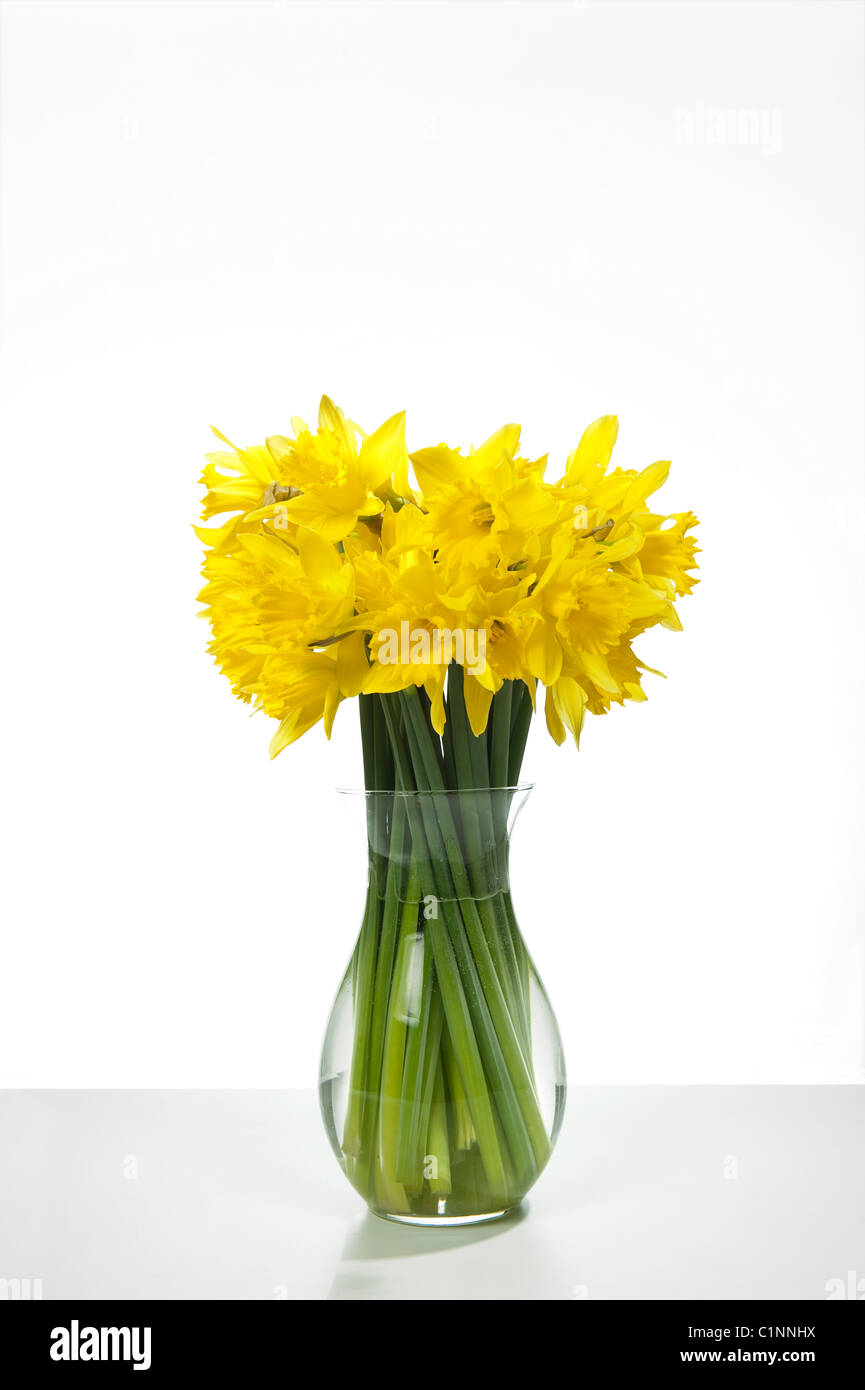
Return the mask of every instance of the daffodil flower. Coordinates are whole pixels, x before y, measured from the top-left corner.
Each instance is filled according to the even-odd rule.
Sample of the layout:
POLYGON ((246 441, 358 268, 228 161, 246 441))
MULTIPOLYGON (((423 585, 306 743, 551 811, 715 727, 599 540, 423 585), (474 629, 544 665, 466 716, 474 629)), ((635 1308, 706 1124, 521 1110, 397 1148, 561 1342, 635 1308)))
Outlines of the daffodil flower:
POLYGON ((314 434, 300 421, 295 438, 271 436, 266 445, 280 474, 297 492, 284 505, 288 520, 313 530, 332 543, 341 542, 355 527, 359 517, 373 517, 383 511, 390 478, 395 474, 408 478, 404 411, 391 417, 370 436, 362 436, 358 445, 359 430, 326 395, 320 405, 318 430, 314 434))

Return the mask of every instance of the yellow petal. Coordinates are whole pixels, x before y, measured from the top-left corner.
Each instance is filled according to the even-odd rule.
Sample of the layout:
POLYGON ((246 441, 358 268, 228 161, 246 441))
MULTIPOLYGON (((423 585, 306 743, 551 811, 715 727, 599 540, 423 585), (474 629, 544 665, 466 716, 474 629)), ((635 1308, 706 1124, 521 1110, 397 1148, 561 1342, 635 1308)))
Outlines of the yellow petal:
POLYGON ((552 685, 560 676, 562 665, 562 651, 557 639, 553 625, 544 619, 536 624, 526 643, 526 658, 530 674, 547 686, 552 685))
POLYGON ((548 730, 557 745, 563 744, 566 737, 566 730, 557 709, 552 689, 548 688, 546 692, 545 709, 546 722, 548 730))
POLYGON ((621 503, 621 507, 624 512, 632 511, 642 506, 646 499, 666 481, 671 465, 669 461, 660 461, 650 465, 639 474, 629 486, 621 503))
POLYGON ((335 715, 342 698, 336 684, 329 687, 326 695, 323 716, 324 730, 327 738, 330 739, 332 729, 335 715))
POLYGON ((210 426, 212 433, 224 443, 228 444, 230 448, 234 450, 237 455, 241 452, 229 439, 214 426, 210 426))
POLYGON ((608 565, 622 562, 638 552, 643 542, 643 535, 637 530, 631 536, 623 537, 604 546, 604 559, 608 565))
POLYGON ((279 462, 287 457, 290 453, 294 446, 294 441, 283 436, 275 435, 267 438, 266 442, 267 448, 274 461, 279 462))
POLYGON ((617 416, 605 415, 592 423, 585 431, 578 446, 570 455, 567 462, 565 481, 568 485, 588 482, 592 477, 605 471, 609 463, 617 437, 618 425, 617 416))
POLYGON ((579 659, 582 667, 590 679, 599 690, 611 695, 620 695, 621 691, 618 683, 611 672, 606 658, 597 654, 586 652, 582 652, 579 659))
POLYGON ((581 686, 572 677, 562 677, 552 689, 556 710, 565 726, 569 729, 578 747, 587 703, 587 697, 581 686))
POLYGON ((407 490, 408 480, 408 457, 405 441, 405 411, 392 416, 363 442, 360 457, 367 485, 372 492, 383 486, 392 473, 399 475, 400 486, 398 490, 401 496, 403 479, 407 490))
POLYGON ((363 632, 358 631, 336 643, 338 680, 340 690, 345 697, 352 697, 358 694, 363 688, 369 669, 363 632))
POLYGON ((411 454, 411 460, 419 483, 424 493, 434 493, 439 487, 464 476, 466 469, 466 461, 458 452, 442 444, 411 454))
POLYGON ((368 693, 394 693, 407 688, 415 683, 416 668, 396 663, 380 663, 374 661, 369 667, 363 685, 363 692, 368 693))
POLYGON ((274 573, 281 572, 296 559, 293 549, 276 536, 252 533, 237 535, 237 542, 240 549, 258 563, 274 573))
POLYGON ((427 679, 424 683, 424 688, 430 700, 431 705, 430 712, 430 720, 435 731, 440 737, 444 732, 446 718, 444 700, 444 669, 442 669, 441 674, 427 679))
POLYGON ((325 540, 313 530, 300 528, 297 534, 298 549, 302 566, 306 577, 321 588, 328 590, 334 590, 340 587, 342 560, 334 545, 325 540))
POLYGON ((288 521, 315 531, 324 539, 335 543, 343 539, 355 528, 357 516, 355 512, 336 513, 312 495, 305 494, 280 504, 288 521))
POLYGON ((355 431, 342 410, 326 395, 322 395, 319 411, 319 427, 323 429, 329 429, 339 438, 349 453, 353 455, 357 453, 356 446, 355 431))
POLYGON ((464 696, 466 709, 473 734, 478 738, 486 729, 493 693, 480 684, 475 678, 466 672, 464 678, 464 696))
POLYGON ((473 470, 495 467, 502 459, 513 459, 519 446, 521 427, 516 424, 508 424, 498 430, 480 446, 471 452, 471 466, 473 470))
POLYGON ((270 757, 274 758, 287 746, 299 736, 296 730, 296 716, 292 714, 283 719, 270 742, 269 749, 270 757))

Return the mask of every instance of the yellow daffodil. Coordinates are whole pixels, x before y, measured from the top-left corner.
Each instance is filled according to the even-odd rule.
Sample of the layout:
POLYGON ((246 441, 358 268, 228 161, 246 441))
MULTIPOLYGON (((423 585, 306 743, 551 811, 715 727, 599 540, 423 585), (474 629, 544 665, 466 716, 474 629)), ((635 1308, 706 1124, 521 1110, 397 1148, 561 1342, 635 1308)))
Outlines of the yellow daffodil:
POLYGON ((343 630, 354 610, 355 573, 335 548, 307 529, 297 532, 297 549, 278 535, 238 533, 230 551, 212 550, 206 557, 202 572, 207 582, 199 597, 205 604, 213 635, 210 650, 239 697, 282 721, 273 745, 276 752, 323 718, 328 732, 342 696, 357 694, 367 667, 361 638, 356 634, 334 643, 333 636, 343 630))
POLYGON ((533 550, 537 533, 556 519, 556 502, 543 481, 544 460, 532 462, 517 457, 521 429, 511 424, 494 433, 485 443, 465 456, 443 445, 412 454, 412 464, 420 484, 430 532, 445 563, 457 567, 469 564, 480 570, 497 559, 509 564, 524 561, 533 550))
POLYGON ((318 532, 328 542, 341 542, 354 528, 359 517, 377 516, 384 509, 384 496, 393 473, 408 478, 404 412, 394 415, 370 436, 364 436, 358 446, 358 430, 326 395, 321 402, 318 431, 314 434, 300 421, 294 439, 275 435, 267 440, 268 450, 293 493, 285 501, 285 513, 289 520, 318 532))

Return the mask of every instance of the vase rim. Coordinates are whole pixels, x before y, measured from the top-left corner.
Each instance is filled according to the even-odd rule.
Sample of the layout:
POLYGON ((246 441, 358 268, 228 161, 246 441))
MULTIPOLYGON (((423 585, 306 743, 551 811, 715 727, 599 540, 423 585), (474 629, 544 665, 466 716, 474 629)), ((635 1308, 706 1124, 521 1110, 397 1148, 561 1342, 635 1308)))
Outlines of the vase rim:
POLYGON ((344 796, 355 796, 367 798, 384 797, 436 797, 447 796, 460 797, 469 795, 499 793, 528 793, 534 789, 535 782, 523 782, 499 786, 431 789, 369 789, 348 785, 337 785, 335 789, 338 794, 344 796))

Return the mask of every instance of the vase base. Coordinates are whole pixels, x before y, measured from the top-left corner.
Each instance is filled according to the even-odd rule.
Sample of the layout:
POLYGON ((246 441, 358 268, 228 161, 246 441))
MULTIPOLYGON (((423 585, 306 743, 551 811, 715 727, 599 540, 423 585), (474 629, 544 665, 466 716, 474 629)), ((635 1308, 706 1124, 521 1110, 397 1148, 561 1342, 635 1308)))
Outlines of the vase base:
POLYGON ((517 1211, 519 1203, 496 1211, 464 1215, 449 1215, 445 1212, 439 1215, 417 1215, 387 1212, 371 1207, 369 1209, 373 1215, 382 1220, 402 1225, 429 1228, 452 1228, 491 1222, 499 1220, 517 1211))

